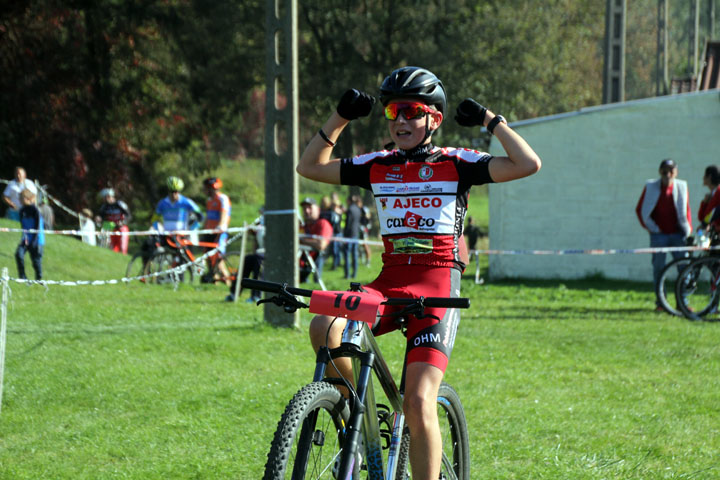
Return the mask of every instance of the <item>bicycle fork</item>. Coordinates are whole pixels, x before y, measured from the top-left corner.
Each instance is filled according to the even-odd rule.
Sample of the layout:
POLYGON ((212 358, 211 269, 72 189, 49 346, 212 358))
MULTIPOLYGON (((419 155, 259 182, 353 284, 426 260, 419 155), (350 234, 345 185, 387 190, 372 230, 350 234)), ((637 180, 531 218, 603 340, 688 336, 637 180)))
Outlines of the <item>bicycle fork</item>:
MULTIPOLYGON (((356 453, 359 448, 360 433, 363 433, 368 480, 379 480, 395 478, 405 419, 402 409, 401 395, 395 384, 372 336, 364 334, 362 329, 366 328, 362 322, 349 320, 344 333, 341 346, 334 349, 323 347, 318 351, 316 368, 313 381, 329 381, 324 375, 331 358, 350 357, 353 363, 356 396, 348 423, 345 429, 345 436, 336 479, 353 480, 353 474, 359 471, 360 465, 354 465, 358 460, 356 453), (374 368, 391 403, 394 417, 389 445, 387 471, 384 478, 381 438, 377 407, 371 375, 374 368)), ((330 382, 341 386, 345 383, 338 378, 330 382)))

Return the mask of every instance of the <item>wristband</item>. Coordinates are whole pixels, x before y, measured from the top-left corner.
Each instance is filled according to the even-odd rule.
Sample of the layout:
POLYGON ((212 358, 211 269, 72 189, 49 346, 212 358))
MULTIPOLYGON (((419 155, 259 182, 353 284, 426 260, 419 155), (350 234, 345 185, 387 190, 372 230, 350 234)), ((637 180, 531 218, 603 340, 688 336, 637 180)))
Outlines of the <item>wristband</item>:
POLYGON ((330 147, 334 147, 336 144, 336 143, 332 141, 322 129, 321 128, 318 132, 318 133, 320 136, 330 147))
POLYGON ((507 122, 505 118, 501 115, 496 115, 488 124, 486 128, 492 134, 494 134, 494 130, 499 123, 502 123, 507 124, 507 122))

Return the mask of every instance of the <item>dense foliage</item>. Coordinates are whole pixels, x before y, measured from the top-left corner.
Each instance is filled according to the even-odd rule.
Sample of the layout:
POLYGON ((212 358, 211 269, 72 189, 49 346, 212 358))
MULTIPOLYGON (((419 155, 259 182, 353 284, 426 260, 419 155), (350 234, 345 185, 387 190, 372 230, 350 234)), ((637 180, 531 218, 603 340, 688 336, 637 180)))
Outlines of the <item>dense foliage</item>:
MULTIPOLYGON (((9 178, 15 165, 24 165, 30 176, 48 184, 51 192, 75 208, 96 205, 96 192, 110 184, 133 206, 153 204, 162 193, 162 178, 170 172, 192 179, 224 161, 263 156, 265 57, 265 1, 199 0, 23 0, 7 3, 0 15, 0 178, 9 178)), ((343 91, 351 86, 375 92, 384 74, 400 65, 425 65, 441 77, 448 88, 450 108, 469 95, 514 120, 553 114, 600 103, 606 3, 577 0, 505 0, 361 1, 316 0, 299 4, 301 145, 324 120, 343 91)), ((628 6, 628 100, 654 94, 656 2, 643 0, 628 6)), ((383 144, 383 122, 364 120, 351 127, 338 146, 339 154, 383 144)), ((671 73, 681 73, 686 65, 686 9, 673 3, 671 73)), ((470 145, 474 133, 447 121, 441 131, 442 143, 470 145)))

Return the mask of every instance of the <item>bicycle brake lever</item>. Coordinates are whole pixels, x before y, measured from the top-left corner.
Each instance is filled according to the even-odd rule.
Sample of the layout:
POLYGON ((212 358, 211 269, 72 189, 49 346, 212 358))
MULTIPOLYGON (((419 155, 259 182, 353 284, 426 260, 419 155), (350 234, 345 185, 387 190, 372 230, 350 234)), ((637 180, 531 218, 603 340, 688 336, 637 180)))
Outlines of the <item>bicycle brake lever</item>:
POLYGON ((308 305, 303 302, 298 300, 295 296, 291 294, 286 290, 287 284, 283 284, 279 292, 274 296, 268 299, 262 299, 257 302, 257 305, 264 303, 270 302, 283 308, 286 313, 294 313, 299 308, 308 308, 308 305))

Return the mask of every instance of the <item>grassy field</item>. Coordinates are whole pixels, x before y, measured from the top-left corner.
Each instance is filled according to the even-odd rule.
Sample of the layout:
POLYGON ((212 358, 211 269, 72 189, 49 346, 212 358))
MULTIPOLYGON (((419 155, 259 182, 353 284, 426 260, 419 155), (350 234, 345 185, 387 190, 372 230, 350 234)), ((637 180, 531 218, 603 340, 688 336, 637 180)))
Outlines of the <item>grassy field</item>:
MULTIPOLYGON (((288 399, 312 376, 313 356, 306 337, 307 313, 299 330, 271 328, 261 320, 262 310, 247 303, 224 304, 225 289, 218 286, 162 286, 138 284, 98 286, 28 286, 11 282, 3 399, 0 417, 0 479, 259 479, 274 429, 288 399)), ((576 281, 523 281, 475 285, 468 273, 462 291, 474 304, 464 315, 447 376, 464 401, 470 429, 473 479, 720 479, 720 401, 720 325, 691 322, 652 312, 653 300, 649 285, 598 280, 576 281)), ((48 239, 44 264, 47 279, 84 280, 120 278, 128 257, 55 236, 48 239)), ((379 340, 392 369, 399 372, 403 346, 401 335, 388 335, 379 340)), ((0 265, 15 275, 13 255, 18 235, 0 233, 0 265)), ((345 288, 338 271, 325 275, 329 288, 345 288)), ((361 269, 361 281, 370 281, 378 267, 376 254, 373 267, 361 269)))

